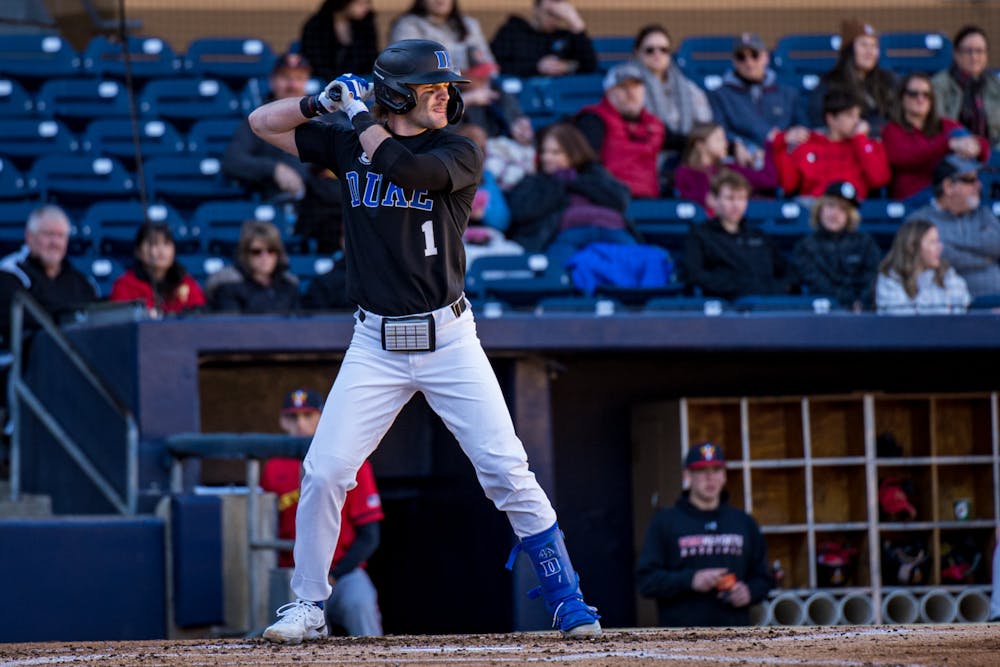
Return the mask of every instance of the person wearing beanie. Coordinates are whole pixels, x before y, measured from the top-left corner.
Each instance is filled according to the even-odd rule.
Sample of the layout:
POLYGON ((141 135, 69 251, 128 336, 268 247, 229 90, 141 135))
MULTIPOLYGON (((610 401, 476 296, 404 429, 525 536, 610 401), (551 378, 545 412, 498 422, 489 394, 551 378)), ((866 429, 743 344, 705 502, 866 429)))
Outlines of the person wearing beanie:
POLYGON ((841 28, 841 45, 837 61, 832 69, 822 76, 819 84, 813 93, 810 106, 810 119, 813 127, 822 126, 824 113, 821 101, 829 90, 838 88, 849 92, 858 98, 861 110, 861 117, 869 124, 871 137, 881 137, 881 130, 892 109, 897 81, 894 73, 879 67, 879 44, 878 33, 872 25, 856 19, 843 21, 841 28))
POLYGON ((956 120, 976 136, 985 138, 993 145, 1000 143, 1000 82, 989 67, 988 39, 983 28, 972 24, 960 29, 953 38, 954 61, 951 67, 936 74, 932 79, 937 99, 937 110, 942 116, 956 120))
POLYGON ((673 507, 658 510, 648 527, 637 565, 637 582, 640 595, 656 600, 659 625, 664 627, 745 626, 750 624, 749 607, 764 599, 774 584, 768 565, 765 541, 755 520, 748 514, 730 505, 726 482, 726 460, 721 446, 707 442, 695 445, 685 456, 683 477, 685 489, 673 507))

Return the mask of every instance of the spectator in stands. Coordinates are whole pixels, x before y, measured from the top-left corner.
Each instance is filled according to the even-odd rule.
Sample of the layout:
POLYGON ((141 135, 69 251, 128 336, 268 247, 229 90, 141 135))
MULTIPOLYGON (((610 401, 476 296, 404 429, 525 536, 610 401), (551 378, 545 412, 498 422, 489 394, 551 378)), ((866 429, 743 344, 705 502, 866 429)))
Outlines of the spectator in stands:
POLYGON ((944 248, 943 257, 966 282, 970 293, 974 296, 1000 293, 1000 221, 988 206, 982 205, 980 196, 981 184, 978 177, 979 164, 951 154, 939 163, 933 172, 934 198, 930 203, 912 213, 908 219, 925 220, 935 225, 944 248))
POLYGON ((763 232, 746 224, 744 218, 751 189, 750 183, 741 175, 730 170, 723 170, 712 178, 708 203, 716 216, 703 224, 692 225, 686 238, 681 264, 682 281, 692 290, 700 290, 702 295, 730 299, 746 295, 784 294, 789 291, 789 268, 777 248, 763 232))
POLYGON ((693 82, 686 77, 671 57, 673 40, 666 29, 660 25, 652 24, 644 27, 637 34, 634 51, 634 58, 642 73, 646 89, 646 109, 662 121, 670 133, 677 138, 678 143, 683 142, 696 123, 707 123, 712 121, 712 109, 704 92, 693 82))
POLYGON ((632 62, 613 66, 603 81, 604 96, 599 103, 583 107, 575 118, 575 125, 580 130, 611 175, 626 184, 634 197, 658 197, 661 191, 658 174, 658 160, 668 135, 665 126, 658 118, 645 109, 645 86, 640 68, 632 62))
POLYGON ((546 76, 550 77, 594 72, 597 68, 597 57, 592 43, 586 31, 586 24, 570 0, 534 0, 533 16, 529 19, 512 15, 498 30, 491 43, 492 50, 504 75, 521 77, 546 76))
POLYGON ((954 59, 952 67, 935 75, 932 80, 937 98, 937 110, 941 116, 956 120, 977 136, 985 138, 993 145, 1000 143, 1000 81, 989 68, 988 40, 985 32, 981 27, 969 25, 960 29, 953 38, 954 59))
POLYGON ((723 126, 733 147, 733 155, 737 164, 744 166, 761 165, 766 161, 765 148, 778 132, 788 130, 798 144, 804 141, 807 131, 803 126, 805 114, 799 91, 779 83, 775 71, 769 67, 769 53, 759 35, 752 33, 743 33, 734 41, 732 67, 723 76, 722 85, 709 93, 708 98, 712 108, 715 121, 723 126))
POLYGON ((729 156, 729 143, 724 130, 721 125, 714 123, 696 125, 690 134, 681 165, 674 173, 674 185, 679 195, 683 198, 695 201, 705 206, 709 192, 711 178, 725 168, 742 174, 752 186, 754 193, 772 192, 777 186, 777 177, 772 157, 773 151, 769 142, 766 147, 765 160, 761 169, 736 164, 729 156))
POLYGON ((520 118, 530 121, 524 116, 517 96, 505 90, 497 76, 499 69, 495 63, 483 62, 466 69, 463 73, 471 82, 461 87, 465 109, 462 123, 471 123, 484 129, 489 137, 506 136, 511 135, 513 124, 520 118))
POLYGON ((142 300, 154 316, 179 313, 185 311, 202 309, 207 302, 201 288, 176 259, 176 248, 172 233, 168 225, 161 223, 145 223, 138 229, 134 243, 134 265, 114 282, 110 295, 110 301, 123 301, 142 300))
MULTIPOLYGON (((336 581, 333 592, 323 607, 328 626, 342 627, 351 636, 379 636, 383 634, 376 589, 365 569, 367 560, 380 545, 380 523, 384 517, 371 464, 366 460, 356 474, 356 486, 347 493, 342 512, 342 525, 328 576, 332 585, 336 581)), ((297 511, 302 465, 298 458, 272 458, 264 464, 261 476, 261 488, 278 496, 278 537, 295 540, 297 511)), ((322 407, 322 399, 318 393, 305 388, 292 391, 285 398, 279 419, 281 428, 288 436, 313 437, 317 429, 322 407)), ((293 567, 293 553, 285 551, 279 553, 279 566, 293 567)))
POLYGON ((721 446, 706 442, 695 445, 685 456, 683 477, 685 489, 672 507, 658 510, 648 527, 637 565, 637 582, 640 594, 656 600, 659 625, 666 627, 728 626, 750 626, 750 606, 763 600, 774 585, 767 556, 766 542, 755 520, 748 514, 731 506, 726 485, 725 458, 721 446))
POLYGON ((24 290, 34 298, 45 311, 55 318, 98 299, 98 291, 94 283, 72 266, 66 257, 70 233, 70 222, 65 212, 56 205, 44 205, 29 214, 25 231, 25 244, 19 251, 0 259, 0 339, 6 340, 9 334, 10 308, 14 293, 19 290, 24 290))
POLYGON ((870 24, 852 19, 843 22, 841 30, 841 45, 838 60, 832 69, 823 75, 812 97, 811 112, 811 126, 816 127, 823 125, 826 113, 823 103, 824 97, 828 91, 837 88, 850 92, 859 100, 861 116, 868 124, 871 137, 879 137, 884 123, 888 120, 893 106, 896 78, 893 73, 878 66, 880 55, 878 33, 870 24))
POLYGON ((797 194, 813 197, 823 194, 829 184, 835 181, 848 181, 854 185, 859 200, 863 200, 870 192, 888 184, 891 175, 883 144, 869 137, 869 123, 860 118, 860 106, 856 97, 848 91, 835 88, 828 91, 823 101, 825 132, 811 132, 803 143, 793 146, 791 132, 777 133, 774 144, 774 157, 780 184, 786 194, 797 194))
POLYGON ((395 19, 390 32, 389 44, 406 39, 423 39, 435 41, 445 46, 452 59, 452 64, 464 73, 471 68, 484 63, 494 64, 496 61, 477 20, 465 14, 460 10, 457 0, 415 0, 409 10, 395 19))
POLYGON ((943 314, 964 312, 971 300, 965 281, 942 257, 942 244, 936 227, 929 220, 911 219, 904 223, 897 232, 889 252, 880 265, 876 285, 876 305, 879 313, 894 314, 943 314))
MULTIPOLYGON (((268 199, 279 201, 296 201, 298 210, 295 233, 305 238, 314 239, 320 252, 327 252, 335 248, 341 222, 341 193, 339 185, 328 170, 315 170, 289 154, 263 141, 253 134, 245 117, 238 126, 222 158, 221 166, 224 173, 268 199)), ((271 90, 268 100, 303 97, 311 70, 309 63, 297 54, 285 54, 276 62, 269 80, 271 90)))
POLYGON ((216 311, 261 314, 265 313, 288 314, 295 312, 299 306, 299 279, 288 271, 289 261, 278 228, 270 222, 251 220, 243 224, 236 252, 236 266, 225 267, 212 275, 206 287, 211 308, 216 311))
POLYGON ((882 139, 892 171, 890 195, 893 199, 903 200, 919 194, 929 197, 933 169, 950 152, 965 159, 985 161, 989 154, 989 143, 985 138, 975 136, 953 119, 939 117, 936 107, 935 94, 930 78, 924 73, 910 73, 902 82, 892 120, 884 127, 882 139))
POLYGON ((529 118, 522 116, 511 125, 511 137, 502 136, 490 137, 487 141, 487 148, 484 169, 492 173, 504 191, 509 191, 527 175, 536 172, 536 154, 534 129, 529 118))
POLYGON ((545 251, 553 262, 563 265, 575 251, 592 242, 631 244, 636 242, 624 215, 630 199, 627 187, 611 176, 599 162, 583 135, 570 124, 557 124, 543 130, 539 139, 539 173, 525 177, 508 195, 512 221, 508 236, 529 252, 545 251))
POLYGON ((306 21, 302 29, 301 42, 301 53, 313 68, 313 75, 325 82, 347 72, 363 75, 371 72, 378 53, 375 17, 371 0, 325 0, 317 12, 306 21))
POLYGON ((793 265, 802 284, 811 294, 826 296, 836 300, 839 304, 856 312, 873 307, 873 287, 882 254, 872 236, 858 230, 861 221, 855 187, 849 182, 834 182, 829 185, 824 195, 816 200, 809 216, 814 232, 798 241, 793 252, 793 265))

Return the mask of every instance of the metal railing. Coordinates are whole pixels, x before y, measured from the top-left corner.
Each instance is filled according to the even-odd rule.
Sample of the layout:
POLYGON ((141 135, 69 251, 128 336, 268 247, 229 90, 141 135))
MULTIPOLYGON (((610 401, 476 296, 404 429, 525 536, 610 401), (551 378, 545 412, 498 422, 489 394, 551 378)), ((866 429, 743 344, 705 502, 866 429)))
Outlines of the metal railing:
POLYGON ((19 502, 21 491, 22 402, 49 432, 78 467, 120 514, 134 516, 138 506, 138 425, 132 412, 74 347, 44 309, 27 292, 19 291, 14 294, 11 309, 11 342, 12 364, 8 380, 7 393, 12 430, 10 444, 10 500, 19 502), (125 488, 123 494, 102 474, 72 436, 59 422, 24 380, 22 376, 24 344, 24 321, 25 311, 36 321, 96 392, 125 422, 125 488))

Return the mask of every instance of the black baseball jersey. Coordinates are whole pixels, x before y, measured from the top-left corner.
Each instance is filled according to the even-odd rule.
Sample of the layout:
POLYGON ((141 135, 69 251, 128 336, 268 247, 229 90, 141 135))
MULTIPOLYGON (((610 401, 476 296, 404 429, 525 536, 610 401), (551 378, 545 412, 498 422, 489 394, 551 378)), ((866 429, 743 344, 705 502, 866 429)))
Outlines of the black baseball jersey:
POLYGON ((311 121, 296 128, 295 140, 301 160, 329 167, 340 179, 343 197, 348 298, 364 309, 382 315, 398 316, 432 311, 456 301, 463 292, 466 263, 462 237, 468 223, 473 198, 482 174, 483 155, 476 145, 466 138, 441 130, 429 130, 411 137, 394 136, 381 144, 373 157, 365 155, 356 132, 346 126, 311 121), (432 154, 446 169, 448 186, 434 188, 427 173, 400 167, 409 155, 432 154))

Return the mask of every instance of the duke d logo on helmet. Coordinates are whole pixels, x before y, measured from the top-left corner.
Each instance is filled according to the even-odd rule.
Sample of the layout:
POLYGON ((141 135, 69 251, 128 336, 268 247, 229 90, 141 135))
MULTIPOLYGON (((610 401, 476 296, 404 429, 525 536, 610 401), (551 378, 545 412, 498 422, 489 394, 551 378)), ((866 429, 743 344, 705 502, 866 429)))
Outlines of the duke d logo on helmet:
POLYGON ((386 47, 378 57, 373 68, 375 100, 389 112, 399 115, 406 114, 416 106, 416 96, 410 85, 448 83, 449 100, 447 110, 449 123, 454 124, 460 121, 464 112, 464 102, 455 83, 470 83, 454 68, 449 54, 443 45, 434 41, 414 39, 398 41, 386 47))

